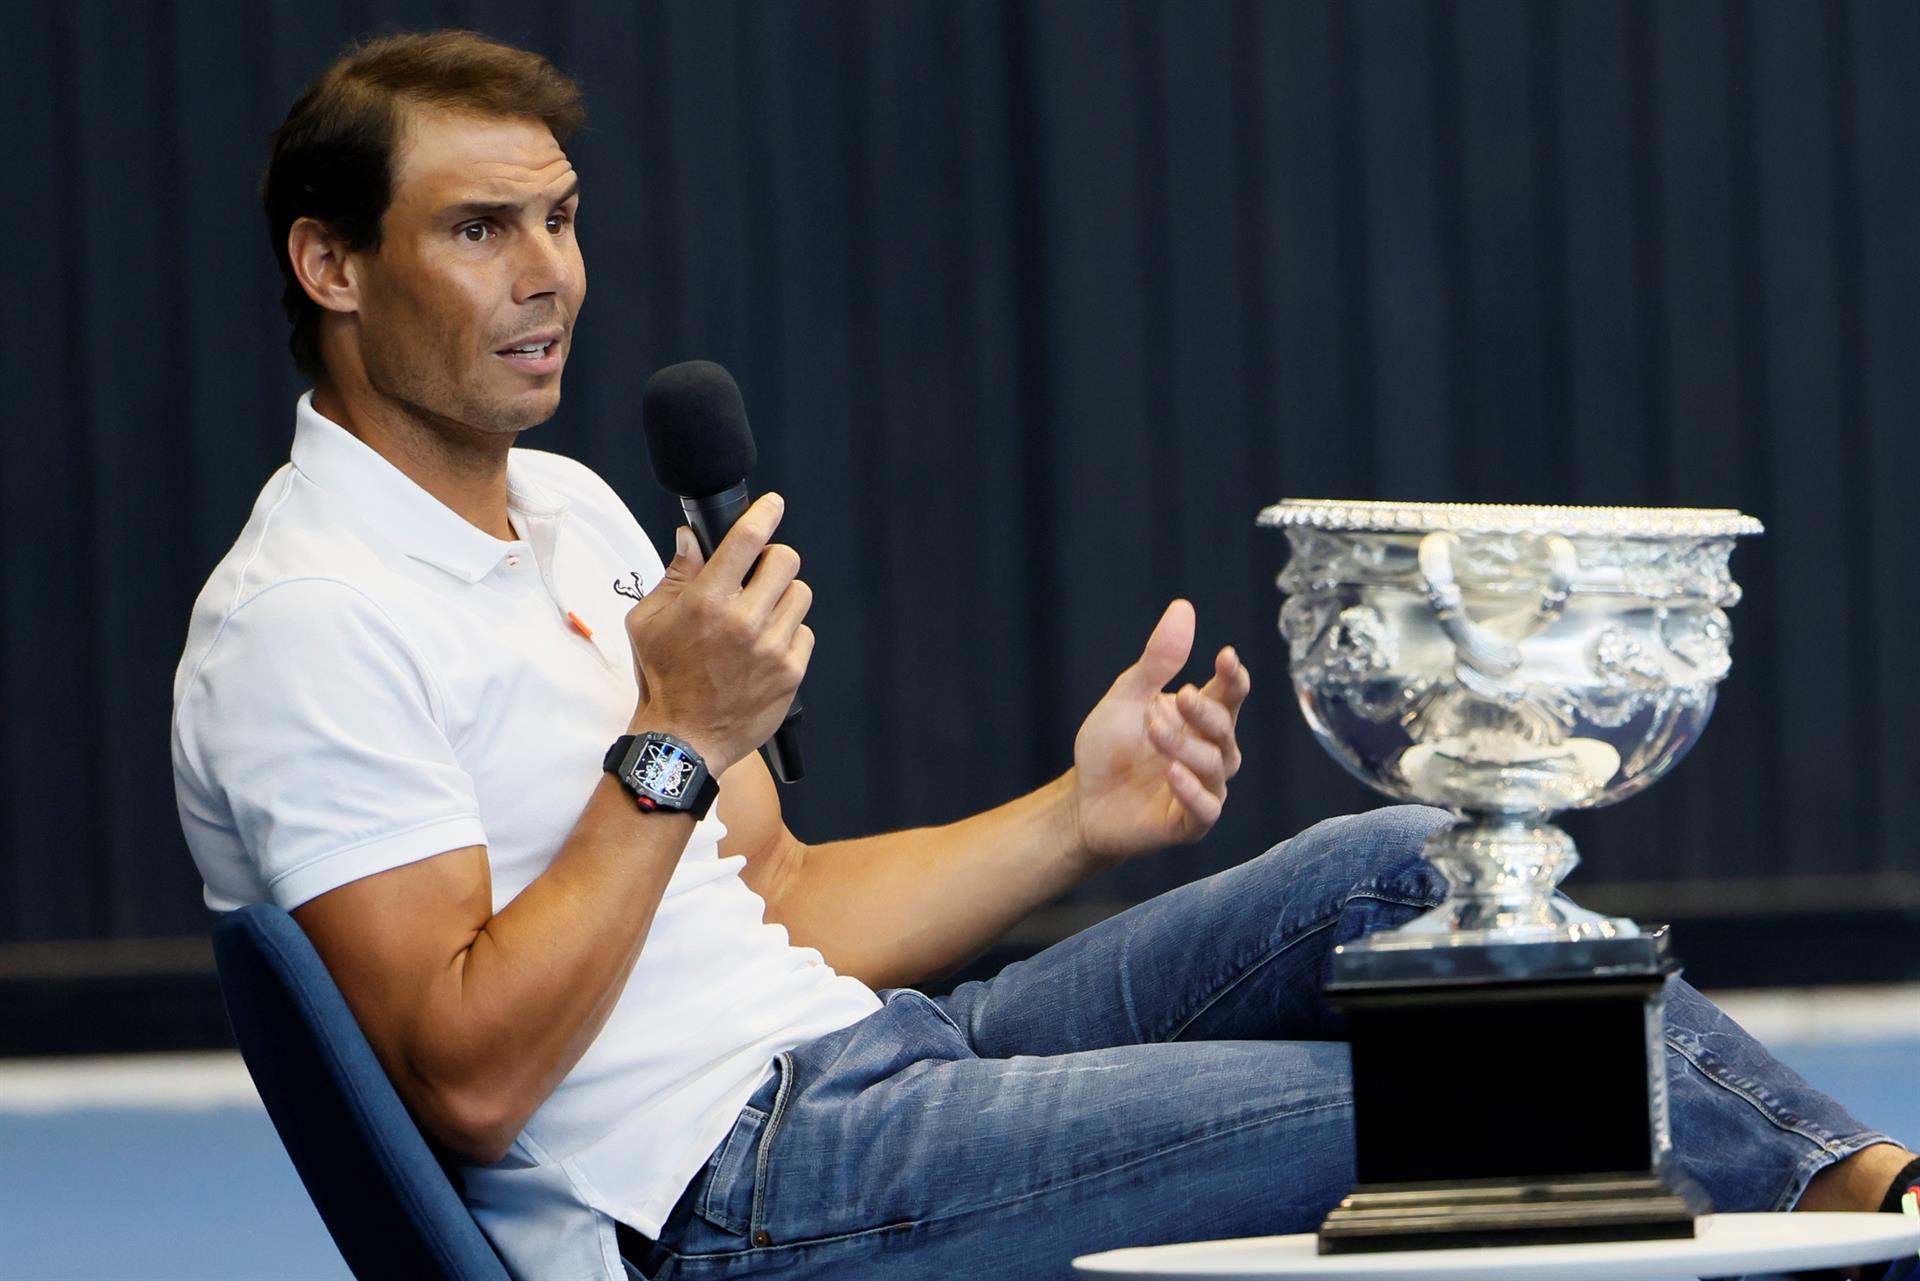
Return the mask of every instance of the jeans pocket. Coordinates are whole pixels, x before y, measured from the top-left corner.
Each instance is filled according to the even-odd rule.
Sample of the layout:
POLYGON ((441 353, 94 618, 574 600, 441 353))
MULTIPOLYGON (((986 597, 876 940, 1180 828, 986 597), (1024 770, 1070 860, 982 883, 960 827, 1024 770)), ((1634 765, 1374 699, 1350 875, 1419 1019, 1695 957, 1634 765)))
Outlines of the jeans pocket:
POLYGON ((693 1216, 735 1240, 709 1243, 725 1251, 748 1241, 759 1226, 762 1192, 770 1146, 780 1128, 794 1075, 791 1053, 783 1053, 775 1057, 772 1076, 743 1108, 700 1176, 702 1185, 692 1204, 693 1216))
POLYGON ((727 1137, 717 1149, 704 1174, 704 1187, 694 1205, 695 1213, 711 1225, 738 1237, 748 1237, 756 1173, 758 1141, 766 1125, 767 1113, 749 1104, 742 1109, 727 1137))

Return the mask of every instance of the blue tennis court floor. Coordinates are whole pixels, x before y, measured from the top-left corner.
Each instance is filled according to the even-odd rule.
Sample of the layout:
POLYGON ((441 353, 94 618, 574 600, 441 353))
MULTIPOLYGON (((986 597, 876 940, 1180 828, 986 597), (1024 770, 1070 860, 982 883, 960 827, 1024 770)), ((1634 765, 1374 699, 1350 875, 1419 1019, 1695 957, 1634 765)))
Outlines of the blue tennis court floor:
MULTIPOLYGON (((306 1197, 235 1055, 209 1054, 90 1060, 0 1062, 0 1281, 344 1281, 349 1275, 306 1197)), ((1920 987, 1731 994, 1722 1003, 1808 1080, 1844 1101, 1862 1121, 1913 1144, 1920 1143, 1920 1098, 1910 1086, 1920 1061, 1920 987)))

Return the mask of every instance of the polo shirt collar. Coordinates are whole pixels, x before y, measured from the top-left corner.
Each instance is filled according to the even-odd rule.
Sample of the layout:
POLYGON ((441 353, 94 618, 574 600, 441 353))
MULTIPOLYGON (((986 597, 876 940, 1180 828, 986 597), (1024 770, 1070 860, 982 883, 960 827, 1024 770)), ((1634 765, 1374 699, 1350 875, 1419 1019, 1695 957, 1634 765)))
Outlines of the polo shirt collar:
MULTIPOLYGON (((315 409, 311 390, 299 398, 291 460, 296 469, 319 488, 355 507, 364 521, 409 556, 435 566, 470 584, 480 581, 510 554, 526 552, 527 542, 499 540, 470 523, 424 489, 370 446, 315 409)), ((527 478, 511 452, 508 461, 508 506, 521 532, 541 544, 566 508, 565 501, 527 478)))

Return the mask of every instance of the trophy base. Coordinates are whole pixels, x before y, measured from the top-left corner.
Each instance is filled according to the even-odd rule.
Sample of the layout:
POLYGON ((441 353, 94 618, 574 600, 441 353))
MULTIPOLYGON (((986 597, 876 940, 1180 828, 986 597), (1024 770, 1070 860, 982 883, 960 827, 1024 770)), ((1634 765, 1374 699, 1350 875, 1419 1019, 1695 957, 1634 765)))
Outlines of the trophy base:
POLYGON ((1322 1255, 1426 1249, 1657 1239, 1691 1239, 1696 1215, 1711 1208, 1691 1187, 1676 1192, 1651 1173, 1638 1175, 1590 1176, 1534 1181, 1484 1181, 1471 1184, 1373 1185, 1348 1195, 1329 1215, 1319 1232, 1318 1251, 1322 1255))
POLYGON ((1494 984, 1563 981, 1580 982, 1596 978, 1665 975, 1679 968, 1672 955, 1668 926, 1645 929, 1624 921, 1630 929, 1571 938, 1560 936, 1536 938, 1510 932, 1498 936, 1453 934, 1424 939, 1403 929, 1369 936, 1334 949, 1330 995, 1397 986, 1437 990, 1494 984))
POLYGON ((1686 1237, 1710 1203, 1668 1163, 1663 1009, 1664 980, 1677 969, 1664 926, 1630 937, 1389 950, 1336 948, 1328 1003, 1345 1018, 1352 1056, 1357 1185, 1320 1229, 1321 1253, 1686 1237))

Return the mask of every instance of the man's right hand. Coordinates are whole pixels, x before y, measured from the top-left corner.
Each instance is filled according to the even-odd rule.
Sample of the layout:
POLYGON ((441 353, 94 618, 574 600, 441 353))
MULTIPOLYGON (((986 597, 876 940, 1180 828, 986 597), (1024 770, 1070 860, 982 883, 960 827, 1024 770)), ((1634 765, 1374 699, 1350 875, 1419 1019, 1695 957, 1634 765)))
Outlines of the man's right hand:
POLYGON ((812 590, 797 578, 800 558, 790 546, 769 543, 785 509, 783 499, 769 492, 750 506, 706 562, 688 528, 677 530, 677 553, 661 582, 627 613, 626 623, 642 697, 631 728, 673 733, 694 745, 716 776, 763 744, 780 725, 807 669, 815 636, 803 622, 812 602, 812 590))

